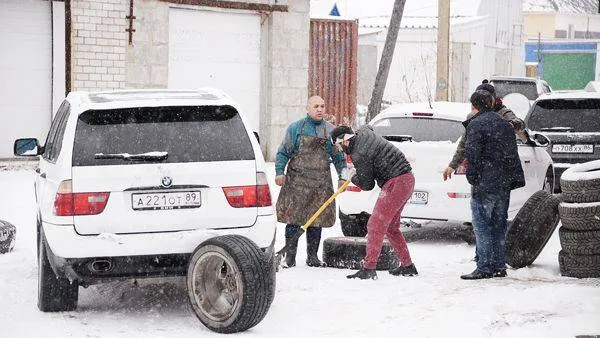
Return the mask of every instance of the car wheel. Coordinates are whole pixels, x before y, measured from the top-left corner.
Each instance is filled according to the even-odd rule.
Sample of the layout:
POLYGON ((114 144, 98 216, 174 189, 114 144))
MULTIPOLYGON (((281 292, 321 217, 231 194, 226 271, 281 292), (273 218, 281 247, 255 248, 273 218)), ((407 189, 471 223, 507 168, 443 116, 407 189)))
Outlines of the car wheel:
POLYGON ((251 241, 245 237, 233 235, 212 238, 202 243, 194 252, 190 260, 187 272, 187 287, 190 304, 195 314, 206 327, 213 331, 221 333, 233 333, 247 330, 260 322, 266 315, 272 302, 275 283, 274 265, 264 253, 251 241))
MULTIPOLYGON (((352 269, 359 269, 363 267, 363 262, 366 252, 366 245, 367 239, 362 237, 331 237, 323 240, 323 261, 330 267, 352 269)), ((389 242, 385 239, 376 268, 378 270, 389 270, 398 266, 398 260, 389 242)))
POLYGON ((600 230, 592 231, 574 231, 566 229, 563 227, 559 227, 559 237, 562 250, 566 253, 576 255, 600 255, 600 230))
POLYGON ((78 298, 78 284, 76 281, 72 282, 63 276, 57 276, 50 265, 48 258, 44 237, 42 232, 38 252, 38 307, 40 311, 47 312, 72 311, 76 309, 78 298))
POLYGON ((0 220, 0 254, 6 253, 12 251, 14 247, 16 238, 16 227, 8 222, 0 220))
POLYGON ((533 194, 523 205, 513 220, 509 225, 506 238, 507 260, 508 264, 514 268, 520 268, 532 264, 538 256, 556 228, 559 221, 559 215, 558 210, 559 200, 547 192, 542 190, 533 194))
POLYGON ((559 268, 562 276, 581 278, 600 278, 600 255, 578 255, 570 254, 562 250, 559 253, 559 268))
POLYGON ((365 237, 367 234, 367 225, 370 215, 364 212, 359 214, 351 215, 346 215, 340 211, 339 216, 342 232, 346 237, 365 237))
POLYGON ((560 182, 563 197, 565 202, 577 203, 600 202, 600 160, 599 160, 577 164, 569 168, 561 175, 560 182))

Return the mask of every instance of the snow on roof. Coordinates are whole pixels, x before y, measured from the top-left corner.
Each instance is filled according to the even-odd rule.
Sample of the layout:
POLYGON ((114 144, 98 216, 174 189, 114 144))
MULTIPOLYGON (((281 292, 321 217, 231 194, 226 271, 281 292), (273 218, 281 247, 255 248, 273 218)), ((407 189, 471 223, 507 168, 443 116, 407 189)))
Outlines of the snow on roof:
MULTIPOLYGON (((377 0, 373 1, 359 0, 310 0, 310 13, 311 17, 320 17, 329 14, 334 4, 337 4, 338 10, 342 16, 358 18, 375 17, 387 17, 389 21, 393 8, 394 0, 377 0)), ((403 12, 403 16, 422 17, 437 17, 438 13, 438 0, 407 0, 403 12)), ((451 16, 476 16, 482 0, 452 0, 451 5, 451 16)))
MULTIPOLYGON (((400 27, 404 29, 436 29, 438 24, 438 20, 437 16, 433 17, 426 17, 404 16, 403 14, 400 27)), ((359 18, 359 27, 363 28, 386 29, 390 22, 390 17, 368 17, 368 18, 359 18)), ((470 17, 459 16, 459 17, 450 17, 450 26, 462 24, 479 20, 485 16, 468 16, 470 17)), ((364 33, 361 30, 361 35, 364 33)))
POLYGON ((570 13, 593 14, 598 14, 598 0, 524 0, 522 10, 525 12, 538 12, 561 13, 570 13))

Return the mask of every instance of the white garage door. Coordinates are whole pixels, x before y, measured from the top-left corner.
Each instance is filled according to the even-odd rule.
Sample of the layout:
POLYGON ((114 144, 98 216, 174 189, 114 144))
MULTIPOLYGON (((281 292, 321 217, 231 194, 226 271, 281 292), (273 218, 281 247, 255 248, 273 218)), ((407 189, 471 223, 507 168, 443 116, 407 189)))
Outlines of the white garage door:
POLYGON ((13 141, 19 137, 37 137, 43 144, 50 124, 51 118, 52 92, 51 88, 52 82, 52 35, 50 1, 30 0, 0 0, 0 133, 0 158, 13 157, 13 141))
POLYGON ((220 12, 180 9, 170 8, 169 18, 169 88, 180 89, 184 88, 215 87, 223 90, 239 103, 255 131, 259 129, 260 81, 260 16, 253 14, 228 13, 220 12))

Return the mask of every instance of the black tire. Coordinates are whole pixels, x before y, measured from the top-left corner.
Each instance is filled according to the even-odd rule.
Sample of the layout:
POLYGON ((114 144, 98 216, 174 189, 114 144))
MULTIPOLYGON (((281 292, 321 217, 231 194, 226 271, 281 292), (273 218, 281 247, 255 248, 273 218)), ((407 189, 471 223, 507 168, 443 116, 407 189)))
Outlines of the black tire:
POLYGON ((44 312, 51 312, 72 311, 76 309, 78 300, 78 291, 79 287, 77 281, 70 282, 65 276, 57 276, 50 265, 48 258, 47 250, 43 233, 41 233, 39 248, 38 263, 38 309, 44 312))
POLYGON ((577 255, 569 254, 561 250, 559 253, 559 266, 561 275, 563 276, 581 278, 600 278, 600 255, 577 255))
POLYGON ((16 227, 8 222, 0 220, 0 254, 7 253, 13 250, 15 244, 16 236, 16 227))
POLYGON ((568 203, 564 202, 559 204, 559 212, 562 224, 565 229, 577 231, 587 231, 600 230, 600 203, 597 205, 589 204, 591 205, 582 205, 578 203, 568 203))
POLYGON ((346 215, 340 211, 339 216, 342 232, 346 237, 365 237, 367 234, 367 225, 370 215, 364 212, 360 214, 352 215, 346 215))
POLYGON ((194 252, 190 260, 187 273, 187 282, 188 296, 192 309, 201 322, 210 330, 221 333, 233 333, 247 330, 260 322, 266 315, 274 298, 275 280, 274 264, 271 257, 267 257, 252 241, 244 237, 236 235, 228 235, 212 238, 200 244, 194 252))
MULTIPOLYGON (((359 269, 363 267, 363 262, 366 252, 366 238, 360 237, 333 237, 323 240, 323 261, 330 267, 352 269, 359 269)), ((386 238, 376 267, 377 270, 389 270, 398 266, 399 262, 390 244, 386 238)))
POLYGON ((564 197, 564 201, 574 203, 600 202, 600 160, 577 164, 569 168, 562 174, 560 183, 562 189, 562 193, 564 197))
POLYGON ((507 254, 507 261, 509 265, 516 269, 524 267, 533 263, 540 253, 548 241, 555 229, 559 221, 558 207, 559 201, 557 198, 545 191, 541 190, 535 193, 526 201, 513 220, 509 225, 506 238, 507 254))
POLYGON ((559 237, 562 249, 565 253, 573 255, 600 255, 600 230, 592 231, 574 231, 565 229, 564 226, 559 228, 559 237))

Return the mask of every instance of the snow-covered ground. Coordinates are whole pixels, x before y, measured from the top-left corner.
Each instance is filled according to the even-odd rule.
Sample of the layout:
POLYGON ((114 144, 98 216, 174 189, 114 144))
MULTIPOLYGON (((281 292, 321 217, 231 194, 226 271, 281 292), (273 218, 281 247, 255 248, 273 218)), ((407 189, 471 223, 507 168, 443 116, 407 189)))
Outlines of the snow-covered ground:
MULTIPOLYGON (((462 281, 458 275, 472 271, 474 247, 461 242, 447 239, 417 241, 408 245, 420 275, 412 278, 396 277, 379 271, 379 279, 374 281, 349 280, 344 277, 350 270, 326 268, 309 268, 305 266, 305 241, 301 240, 297 267, 278 272, 276 299, 265 319, 253 329, 238 335, 246 337, 487 337, 574 337, 578 335, 600 335, 600 279, 575 279, 560 276, 557 259, 560 246, 556 232, 533 266, 515 271, 509 270, 509 277, 478 281, 462 281)), ((17 226, 17 241, 14 251, 0 256, 0 337, 43 337, 47 338, 82 337, 170 337, 203 337, 222 336, 206 329, 188 308, 183 278, 140 281, 136 286, 132 280, 81 288, 77 311, 60 313, 42 313, 36 308, 37 274, 33 185, 34 172, 28 166, 10 165, 8 170, 0 165, 0 218, 17 226)), ((337 225, 323 231, 324 237, 341 236, 341 228, 337 225)), ((283 247, 282 228, 280 224, 277 249, 283 247)), ((273 167, 271 163, 269 177, 273 182, 273 167)))

